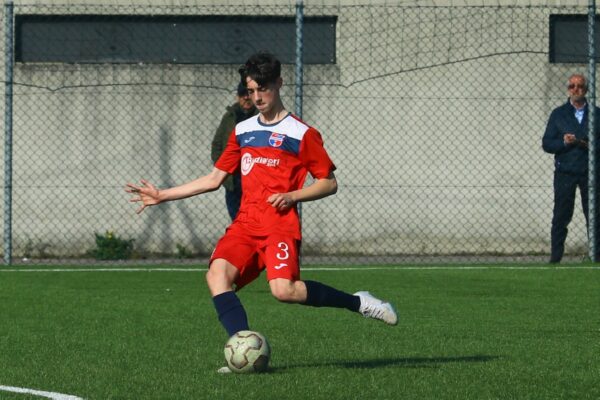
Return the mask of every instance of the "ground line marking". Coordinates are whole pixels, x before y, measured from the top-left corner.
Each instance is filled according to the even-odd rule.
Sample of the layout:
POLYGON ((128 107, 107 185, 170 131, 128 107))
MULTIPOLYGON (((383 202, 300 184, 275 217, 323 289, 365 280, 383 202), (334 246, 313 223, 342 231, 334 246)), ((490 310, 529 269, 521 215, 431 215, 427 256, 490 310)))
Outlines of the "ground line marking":
POLYGON ((0 391, 4 391, 17 393, 30 394, 34 395, 48 398, 54 400, 84 400, 81 398, 76 396, 58 393, 37 390, 25 388, 17 387, 6 386, 0 385, 0 391))

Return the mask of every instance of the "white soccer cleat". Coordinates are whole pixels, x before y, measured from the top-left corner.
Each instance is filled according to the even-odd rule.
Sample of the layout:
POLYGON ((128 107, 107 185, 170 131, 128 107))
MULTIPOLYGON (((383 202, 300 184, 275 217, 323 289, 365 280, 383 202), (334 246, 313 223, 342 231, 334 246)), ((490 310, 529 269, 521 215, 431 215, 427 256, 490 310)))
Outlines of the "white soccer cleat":
POLYGON ((217 373, 222 374, 232 373, 232 370, 227 366, 226 366, 219 368, 217 371, 217 373))
POLYGON ((396 325, 398 322, 397 314, 394 308, 390 303, 381 301, 373 296, 367 291, 360 291, 353 294, 359 297, 361 302, 359 311, 363 316, 380 320, 390 325, 396 325))

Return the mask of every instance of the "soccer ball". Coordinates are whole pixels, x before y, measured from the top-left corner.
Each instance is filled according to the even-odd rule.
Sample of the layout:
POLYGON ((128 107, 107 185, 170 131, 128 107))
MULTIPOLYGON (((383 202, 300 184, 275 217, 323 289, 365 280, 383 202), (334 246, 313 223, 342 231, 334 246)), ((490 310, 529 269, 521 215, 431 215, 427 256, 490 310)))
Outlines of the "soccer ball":
POLYGON ((267 369, 270 356, 270 347, 264 335, 254 331, 243 330, 238 332, 229 338, 225 346, 224 351, 225 359, 229 368, 236 373, 243 373, 262 372, 267 369))

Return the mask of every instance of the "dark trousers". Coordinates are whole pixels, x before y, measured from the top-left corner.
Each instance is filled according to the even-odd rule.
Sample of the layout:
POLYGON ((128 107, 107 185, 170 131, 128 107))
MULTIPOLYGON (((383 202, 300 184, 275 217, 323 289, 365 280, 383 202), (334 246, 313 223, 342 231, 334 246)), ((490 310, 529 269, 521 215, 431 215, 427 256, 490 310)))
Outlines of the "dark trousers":
POLYGON ((242 194, 240 178, 236 175, 233 176, 234 183, 233 190, 225 190, 226 205, 230 217, 233 222, 238 212, 240 207, 242 194))
POLYGON ((564 253, 564 246, 568 231, 568 226, 571 221, 573 216, 576 192, 577 187, 579 187, 581 197, 581 201, 587 228, 588 222, 588 179, 587 175, 581 175, 567 174, 555 171, 554 176, 554 204, 551 234, 551 255, 550 262, 560 262, 564 253))

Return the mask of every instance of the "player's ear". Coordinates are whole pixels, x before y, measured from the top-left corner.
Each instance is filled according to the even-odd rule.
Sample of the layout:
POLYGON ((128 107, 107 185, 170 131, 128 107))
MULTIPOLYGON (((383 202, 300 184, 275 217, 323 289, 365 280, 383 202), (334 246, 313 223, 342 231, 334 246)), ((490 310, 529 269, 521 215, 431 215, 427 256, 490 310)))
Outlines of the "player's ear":
POLYGON ((283 81, 282 77, 278 77, 275 83, 278 90, 281 89, 282 85, 283 85, 283 81))

